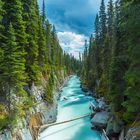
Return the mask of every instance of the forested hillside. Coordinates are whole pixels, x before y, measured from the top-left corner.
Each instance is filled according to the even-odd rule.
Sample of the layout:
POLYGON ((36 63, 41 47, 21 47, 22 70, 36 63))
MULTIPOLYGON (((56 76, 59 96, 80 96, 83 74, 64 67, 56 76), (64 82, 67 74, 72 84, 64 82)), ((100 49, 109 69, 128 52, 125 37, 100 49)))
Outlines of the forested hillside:
MULTIPOLYGON (((0 137, 9 138, 14 139, 14 134, 17 140, 23 138, 26 140, 26 132, 28 132, 28 138, 37 139, 39 131, 41 125, 47 124, 56 121, 57 115, 57 101, 60 97, 60 94, 54 93, 54 90, 58 90, 66 78, 72 74, 76 74, 81 77, 81 87, 80 87, 79 77, 74 76, 70 81, 72 81, 72 86, 66 85, 69 90, 65 89, 67 97, 63 96, 62 101, 68 102, 60 109, 70 106, 76 105, 76 103, 82 105, 88 101, 87 107, 90 101, 99 104, 98 99, 104 101, 104 108, 99 108, 93 113, 90 105, 91 116, 91 120, 94 113, 105 112, 109 117, 108 121, 103 129, 110 130, 110 134, 116 134, 118 137, 122 131, 122 126, 126 131, 133 126, 136 125, 135 130, 139 129, 140 123, 140 0, 110 0, 106 6, 105 0, 101 0, 101 3, 99 11, 96 16, 94 27, 95 27, 94 33, 91 34, 89 41, 85 40, 85 48, 83 53, 81 53, 83 40, 87 38, 86 30, 88 30, 85 22, 81 23, 80 20, 76 19, 78 15, 82 19, 86 19, 86 8, 83 10, 85 13, 80 13, 77 8, 73 13, 66 12, 66 8, 71 9, 71 7, 67 8, 70 3, 60 5, 53 5, 58 11, 57 16, 62 20, 60 23, 62 23, 63 15, 67 23, 69 24, 63 23, 66 29, 59 33, 64 34, 60 37, 62 42, 59 42, 57 28, 47 19, 46 12, 45 0, 42 0, 42 8, 39 10, 38 1, 36 0, 0 0, 0 137), (69 53, 74 51, 79 52, 79 60, 69 53), (69 52, 65 52, 59 44, 64 43, 66 48, 69 52), (112 128, 108 129, 109 120, 112 128), (85 27, 84 32, 80 31, 79 30, 85 27), (95 97, 88 97, 93 93, 95 97), (19 128, 21 128, 21 132, 17 133, 19 128), (72 28, 72 26, 78 28, 78 30, 72 28), (86 89, 83 93, 81 88, 86 89), (85 98, 86 100, 81 101, 81 98, 85 98), (65 10, 60 6, 65 6, 65 10), (75 24, 71 24, 75 19, 75 24), (67 31, 67 27, 70 31, 67 31)), ((82 124, 78 135, 80 139, 83 134, 83 130, 89 130, 82 124)), ((140 131, 139 132, 134 135, 140 137, 140 131)), ((88 1, 87 7, 90 6, 91 1, 88 1)), ((61 114, 65 119, 69 113, 66 116, 61 114)), ((77 6, 80 4, 76 2, 77 6)), ((60 26, 62 29, 63 25, 60 26)))
POLYGON ((42 7, 41 16, 37 4, 37 0, 11 0, 13 1, 5 0, 0 0, 0 129, 6 127, 10 127, 14 125, 18 119, 25 115, 25 110, 27 110, 34 105, 35 97, 30 95, 26 90, 31 88, 34 83, 37 86, 41 85, 41 77, 43 77, 48 81, 46 85, 46 91, 43 96, 43 100, 48 103, 52 103, 53 97, 54 76, 57 75, 61 78, 57 73, 62 70, 67 74, 65 76, 75 72, 76 69, 74 65, 78 66, 79 62, 71 55, 64 53, 59 43, 56 33, 55 26, 50 24, 48 20, 46 20, 45 7, 44 1, 42 7))
POLYGON ((140 0, 117 0, 114 4, 114 0, 110 0, 106 8, 104 0, 102 0, 99 13, 97 14, 95 24, 95 36, 91 35, 88 48, 86 44, 84 53, 82 57, 82 69, 81 74, 82 84, 87 87, 96 92, 98 97, 105 97, 106 101, 111 105, 111 109, 112 113, 116 115, 127 123, 130 124, 136 120, 139 116, 140 108, 140 103, 139 105, 140 99, 140 0))

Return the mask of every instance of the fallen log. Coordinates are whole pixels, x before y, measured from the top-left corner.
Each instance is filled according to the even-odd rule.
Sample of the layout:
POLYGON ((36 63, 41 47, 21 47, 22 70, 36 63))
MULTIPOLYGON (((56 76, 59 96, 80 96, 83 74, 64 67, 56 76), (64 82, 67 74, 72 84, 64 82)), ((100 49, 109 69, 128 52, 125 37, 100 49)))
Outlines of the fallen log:
POLYGON ((39 126, 34 126, 34 128, 39 129, 39 131, 42 129, 48 128, 48 127, 62 124, 66 123, 77 120, 90 116, 90 114, 89 114, 82 116, 72 119, 60 122, 59 122, 48 124, 43 125, 39 126))

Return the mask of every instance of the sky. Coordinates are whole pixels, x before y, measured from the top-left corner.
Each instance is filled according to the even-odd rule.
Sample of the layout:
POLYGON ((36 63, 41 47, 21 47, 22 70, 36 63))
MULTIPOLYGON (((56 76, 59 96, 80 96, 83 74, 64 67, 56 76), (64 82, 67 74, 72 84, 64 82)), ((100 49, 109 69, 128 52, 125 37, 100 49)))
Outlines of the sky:
MULTIPOLYGON (((79 55, 79 52, 83 52, 84 48, 85 40, 88 40, 89 36, 93 33, 94 33, 94 23, 97 12, 98 13, 101 1, 102 0, 45 0, 46 10, 46 15, 48 20, 49 18, 50 23, 54 24, 56 28, 57 34, 61 47, 67 52, 73 54, 77 59, 79 55)), ((41 11, 41 9, 43 0, 38 0, 39 6, 41 11)), ((105 0, 105 2, 106 4, 108 0, 105 0)))

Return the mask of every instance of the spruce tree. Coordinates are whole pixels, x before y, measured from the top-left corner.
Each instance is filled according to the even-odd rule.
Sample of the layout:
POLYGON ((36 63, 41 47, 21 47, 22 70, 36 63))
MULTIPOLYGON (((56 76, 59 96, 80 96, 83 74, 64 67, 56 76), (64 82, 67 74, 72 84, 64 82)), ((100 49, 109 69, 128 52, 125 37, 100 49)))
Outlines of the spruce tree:
MULTIPOLYGON (((2 47, 2 42, 4 38, 3 34, 4 26, 2 23, 4 11, 3 8, 3 2, 0 0, 0 52, 2 55, 2 50, 1 45, 2 47)), ((1 55, 0 54, 0 59, 3 59, 1 57, 3 56, 1 55)))
POLYGON ((115 45, 115 40, 114 35, 115 37, 115 30, 114 32, 115 28, 115 21, 114 8, 113 1, 111 0, 108 2, 107 17, 107 34, 106 39, 105 39, 107 44, 106 44, 105 48, 106 46, 106 50, 108 50, 108 62, 109 60, 108 65, 109 67, 109 62, 111 61, 113 50, 113 45, 115 45), (108 40, 108 44, 107 42, 108 40))
POLYGON ((39 25, 38 40, 38 62, 42 72, 45 72, 47 63, 47 53, 46 42, 45 31, 43 27, 42 26, 41 21, 40 19, 39 25))
MULTIPOLYGON (((17 89, 13 87, 13 83, 8 83, 8 86, 10 86, 9 91, 13 88, 17 90, 18 91, 14 93, 20 93, 20 89, 22 94, 23 91, 22 86, 23 81, 22 79, 26 79, 27 77, 25 73, 24 72, 25 56, 25 52, 26 36, 24 23, 22 19, 22 4, 20 0, 6 1, 8 0, 6 0, 3 5, 4 12, 3 17, 3 21, 2 23, 4 27, 3 31, 3 35, 6 37, 1 40, 2 46, 4 59, 3 60, 1 63, 2 67, 1 65, 2 73, 1 71, 2 77, 7 74, 5 73, 8 72, 10 73, 10 71, 8 71, 5 65, 7 64, 8 65, 8 69, 11 65, 12 70, 11 71, 11 75, 9 74, 14 80, 15 84, 14 86, 18 88, 17 89), (11 53, 15 53, 14 54, 8 54, 8 52, 10 49, 10 42, 11 44, 11 48, 13 44, 13 48, 14 47, 11 53), (19 73, 24 74, 24 78, 20 75, 19 73), (17 73, 17 79, 14 76, 16 75, 17 73), (13 34, 13 38, 11 37, 13 34), (13 59, 11 58, 13 55, 13 59), (11 38, 11 43, 10 41, 11 38), (9 57, 7 56, 9 55, 9 57), (12 66, 13 63, 13 67, 12 66), (12 76, 13 73, 13 77, 12 76), (20 77, 21 76, 21 80, 20 77), (17 81, 16 83, 16 79, 17 81), (7 60, 7 63, 6 62, 7 60), (17 87, 16 85, 17 84, 17 87)), ((3 89, 5 88, 7 83, 6 84, 6 80, 9 78, 5 76, 4 78, 7 78, 3 84, 3 89)), ((7 93, 7 91, 5 91, 3 92, 7 93)))
MULTIPOLYGON (((2 64, 2 62, 4 58, 3 53, 4 53, 3 50, 2 46, 4 45, 5 36, 4 35, 4 26, 2 22, 3 20, 3 16, 4 12, 3 7, 3 2, 0 0, 0 64, 2 64)), ((4 95, 3 92, 3 87, 2 89, 3 85, 2 80, 0 76, 0 89, 1 93, 0 91, 1 101, 3 96, 4 100, 6 97, 5 93, 4 95)), ((0 75, 1 75, 3 71, 1 65, 0 67, 0 75)))
POLYGON ((110 58, 109 63, 110 61, 112 56, 113 50, 113 45, 115 45, 115 40, 114 35, 115 37, 115 30, 114 32, 115 28, 115 21, 114 8, 113 1, 111 0, 108 2, 107 17, 107 34, 106 39, 105 39, 107 44, 106 45, 108 46, 105 46, 108 51, 108 57, 110 58), (107 42, 108 39, 108 44, 107 42))
POLYGON ((128 57, 129 67, 125 75, 126 87, 125 94, 127 98, 127 100, 123 104, 126 110, 125 114, 124 115, 125 120, 130 121, 130 122, 135 120, 134 119, 138 116, 139 116, 140 108, 140 103, 139 105, 140 99, 140 78, 139 80, 140 74, 140 45, 139 47, 140 41, 139 39, 140 35, 140 17, 139 19, 140 13, 140 5, 139 1, 127 0, 123 1, 121 0, 121 13, 123 16, 121 20, 121 28, 124 34, 123 39, 123 43, 128 47, 127 51, 128 53, 128 57))
POLYGON ((114 10, 113 1, 111 0, 108 2, 107 16, 107 31, 109 35, 110 39, 113 35, 113 26, 114 14, 114 10))
POLYGON ((24 21, 23 23, 22 13, 23 7, 22 9, 22 4, 20 0, 15 0, 11 1, 5 0, 4 5, 4 7, 3 5, 5 11, 3 23, 5 26, 6 29, 8 25, 9 27, 10 22, 15 30, 16 40, 18 46, 20 46, 20 50, 21 50, 23 54, 22 54, 24 58, 25 52, 25 45, 27 41, 26 39, 25 26, 24 21))
POLYGON ((102 94, 103 92, 104 94, 104 65, 105 67, 104 61, 104 57, 103 59, 104 55, 105 46, 104 42, 105 44, 105 39, 107 31, 106 24, 106 18, 105 5, 104 0, 102 0, 101 3, 99 14, 100 31, 100 38, 99 42, 100 40, 99 49, 99 65, 100 63, 99 70, 100 70, 99 74, 100 78, 99 81, 100 81, 99 83, 98 92, 102 94))
POLYGON ((3 6, 3 2, 0 0, 0 46, 3 44, 1 44, 3 37, 3 33, 4 25, 2 23, 4 12, 3 6))
POLYGON ((88 77, 87 73, 88 67, 87 63, 88 61, 87 62, 88 58, 88 49, 87 40, 85 40, 85 47, 84 52, 82 58, 82 69, 81 73, 82 77, 81 75, 81 81, 84 86, 87 86, 87 78, 88 80, 87 76, 88 77))
MULTIPOLYGON (((127 47, 124 43, 123 38, 124 33, 121 27, 120 20, 121 20, 121 16, 125 16, 124 15, 120 15, 120 9, 118 4, 120 3, 116 2, 115 10, 114 25, 114 37, 113 35, 114 41, 114 45, 112 47, 113 51, 113 55, 112 55, 110 71, 109 80, 109 96, 111 99, 112 103, 112 111, 115 112, 119 112, 123 110, 123 108, 122 104, 124 100, 125 81, 124 77, 125 75, 125 73, 128 68, 128 60, 127 51, 127 47)), ((122 113, 121 115, 123 115, 122 113)))
POLYGON ((46 42, 47 56, 47 63, 50 64, 51 64, 51 25, 47 19, 46 24, 46 28, 45 33, 46 31, 45 35, 46 33, 46 42))
MULTIPOLYGON (((106 28, 106 18, 105 5, 104 0, 102 0, 101 3, 99 14, 100 28, 100 39, 101 43, 105 43, 104 42, 104 41, 107 29, 106 28)), ((101 44, 101 45, 102 45, 103 44, 101 44)))
POLYGON ((96 15, 95 24, 94 22, 95 26, 95 32, 96 44, 99 45, 100 37, 100 23, 98 14, 96 15))
POLYGON ((90 38, 88 51, 87 66, 88 64, 87 75, 87 79, 88 77, 87 82, 89 89, 93 91, 93 88, 95 91, 95 89, 96 83, 95 85, 97 78, 97 73, 96 69, 97 71, 96 62, 96 58, 94 57, 95 49, 95 41, 93 37, 93 35, 91 35, 90 38))
POLYGON ((12 24, 10 24, 5 32, 6 32, 6 36, 5 45, 3 46, 4 54, 4 58, 0 65, 1 69, 2 69, 2 73, 0 73, 0 82, 2 82, 5 89, 5 95, 7 95, 8 106, 10 110, 11 106, 10 108, 11 101, 11 97, 13 93, 17 95, 18 96, 22 96, 24 92, 23 87, 25 85, 25 81, 26 77, 24 70, 25 72, 25 60, 23 56, 22 55, 22 51, 20 51, 20 47, 21 48, 16 41, 16 34, 13 28, 12 24))
POLYGON ((105 97, 109 96, 107 94, 109 90, 109 76, 110 64, 112 57, 112 48, 114 44, 114 38, 113 40, 114 34, 114 9, 112 0, 111 0, 108 2, 107 17, 107 29, 106 36, 105 34, 103 45, 104 43, 101 54, 102 59, 101 57, 103 71, 102 72, 101 83, 100 87, 102 88, 102 95, 103 93, 105 97))
POLYGON ((45 1, 46 0, 43 0, 42 9, 42 16, 41 14, 42 18, 42 23, 45 27, 46 14, 45 1))
POLYGON ((57 40, 58 42, 57 38, 55 26, 53 24, 51 35, 51 55, 52 65, 55 65, 56 67, 57 61, 57 50, 58 52, 57 47, 57 40))
POLYGON ((96 81, 97 85, 96 86, 98 85, 98 82, 101 76, 101 70, 102 72, 101 68, 101 64, 100 61, 101 61, 100 57, 101 53, 101 49, 100 46, 101 46, 100 42, 101 44, 100 39, 100 23, 98 14, 96 15, 95 24, 94 22, 95 26, 95 42, 96 44, 94 48, 93 47, 94 51, 93 53, 94 57, 94 59, 95 63, 94 61, 95 65, 94 67, 96 74, 95 73, 96 77, 96 81))
POLYGON ((32 82, 38 81, 39 66, 38 65, 38 30, 39 26, 38 22, 39 18, 37 6, 37 1, 35 0, 24 0, 22 1, 23 5, 23 19, 25 23, 26 27, 27 38, 27 42, 25 50, 26 52, 26 71, 28 75, 29 78, 28 83, 31 84, 32 84, 32 82))

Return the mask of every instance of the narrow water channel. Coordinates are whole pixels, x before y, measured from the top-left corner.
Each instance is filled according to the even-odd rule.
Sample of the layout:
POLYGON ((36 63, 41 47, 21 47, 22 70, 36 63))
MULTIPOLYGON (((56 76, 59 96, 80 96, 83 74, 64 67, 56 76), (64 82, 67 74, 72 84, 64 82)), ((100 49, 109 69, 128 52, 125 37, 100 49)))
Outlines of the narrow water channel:
MULTIPOLYGON (((72 76, 67 82, 63 88, 61 93, 61 97, 60 100, 58 104, 58 111, 57 122, 59 122, 75 118, 86 115, 86 114, 90 113, 89 106, 90 100, 93 100, 94 102, 94 98, 92 98, 89 96, 85 96, 83 91, 81 90, 80 85, 80 81, 78 77, 76 76, 72 76)), ((54 126, 48 128, 40 134, 39 140, 101 140, 99 132, 90 129, 90 118, 88 117, 82 119, 67 123, 54 126)))

